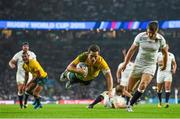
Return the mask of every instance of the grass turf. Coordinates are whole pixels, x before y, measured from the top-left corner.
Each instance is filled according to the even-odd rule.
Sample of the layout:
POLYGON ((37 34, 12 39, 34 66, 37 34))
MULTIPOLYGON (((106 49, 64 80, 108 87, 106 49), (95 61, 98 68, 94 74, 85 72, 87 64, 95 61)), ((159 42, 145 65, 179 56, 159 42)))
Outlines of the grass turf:
POLYGON ((172 104, 171 103, 170 108, 157 108, 157 105, 148 104, 142 105, 138 105, 134 107, 134 112, 129 113, 124 109, 108 109, 103 107, 103 105, 96 105, 94 109, 87 109, 86 106, 88 105, 72 105, 68 104, 66 105, 46 104, 48 105, 44 105, 42 109, 34 110, 32 106, 30 105, 25 109, 21 109, 20 110, 19 105, 0 105, 0 118, 176 118, 180 117, 180 105, 176 105, 172 104))

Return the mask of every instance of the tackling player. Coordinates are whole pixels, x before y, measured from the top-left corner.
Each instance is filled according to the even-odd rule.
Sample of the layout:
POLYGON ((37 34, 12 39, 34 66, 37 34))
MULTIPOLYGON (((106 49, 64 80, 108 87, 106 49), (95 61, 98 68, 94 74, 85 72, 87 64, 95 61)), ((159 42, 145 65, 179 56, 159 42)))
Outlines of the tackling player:
MULTIPOLYGON (((25 77, 25 73, 23 68, 22 67, 23 63, 22 56, 23 52, 27 52, 30 58, 32 59, 36 59, 36 55, 31 51, 29 51, 29 44, 28 42, 24 42, 22 45, 22 50, 16 53, 13 57, 9 62, 9 65, 11 69, 15 69, 17 66, 16 78, 18 93, 19 100, 20 106, 20 108, 24 108, 22 107, 26 108, 27 107, 27 103, 26 102, 28 101, 25 101, 24 106, 23 103, 24 87, 25 77)), ((33 75, 29 74, 29 78, 33 77, 31 76, 33 75)))

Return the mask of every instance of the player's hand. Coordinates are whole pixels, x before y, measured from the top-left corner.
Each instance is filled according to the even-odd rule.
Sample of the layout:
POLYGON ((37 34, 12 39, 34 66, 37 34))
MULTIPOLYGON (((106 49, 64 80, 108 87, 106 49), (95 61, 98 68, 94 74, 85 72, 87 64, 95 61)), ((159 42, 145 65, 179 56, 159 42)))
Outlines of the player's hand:
POLYGON ((80 74, 84 76, 82 77, 86 77, 87 75, 85 69, 81 68, 77 69, 79 73, 80 74))
POLYGON ((125 61, 120 68, 120 73, 122 71, 123 72, 126 68, 126 66, 125 61))
POLYGON ((24 83, 22 87, 23 92, 25 92, 26 86, 24 83))
POLYGON ((172 74, 175 74, 176 72, 176 70, 172 69, 172 74))
POLYGON ((120 84, 121 80, 119 77, 116 81, 117 81, 117 84, 120 84))
POLYGON ((15 69, 16 67, 16 65, 14 64, 10 64, 12 65, 9 65, 11 69, 15 69))
POLYGON ((112 98, 112 90, 109 90, 108 93, 109 98, 112 98))
POLYGON ((163 65, 160 67, 161 71, 162 71, 166 69, 166 67, 167 66, 163 65))

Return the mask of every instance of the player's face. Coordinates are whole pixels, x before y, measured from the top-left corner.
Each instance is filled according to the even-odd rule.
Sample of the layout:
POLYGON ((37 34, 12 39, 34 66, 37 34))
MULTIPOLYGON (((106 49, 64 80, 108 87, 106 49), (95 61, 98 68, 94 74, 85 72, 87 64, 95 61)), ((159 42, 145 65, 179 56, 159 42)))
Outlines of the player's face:
POLYGON ((29 45, 23 45, 22 48, 23 51, 28 51, 29 49, 29 45))
POLYGON ((22 58, 25 63, 28 63, 29 59, 29 55, 28 54, 24 54, 23 53, 22 58))
POLYGON ((91 52, 88 54, 88 62, 91 64, 93 64, 97 61, 99 54, 98 50, 97 52, 95 52, 89 51, 91 52))
POLYGON ((152 31, 149 29, 147 29, 147 33, 149 38, 151 39, 155 39, 156 38, 157 30, 156 31, 152 31))

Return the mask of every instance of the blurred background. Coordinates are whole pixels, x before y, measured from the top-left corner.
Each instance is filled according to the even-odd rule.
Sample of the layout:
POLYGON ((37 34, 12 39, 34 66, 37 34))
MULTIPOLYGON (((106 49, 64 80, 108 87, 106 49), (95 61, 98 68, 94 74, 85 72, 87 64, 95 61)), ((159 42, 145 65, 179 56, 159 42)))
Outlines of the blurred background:
MULTIPOLYGON (((116 29, 108 28, 99 29, 99 22, 103 21, 107 21, 111 23, 111 21, 123 21, 123 23, 127 21, 140 21, 137 23, 145 22, 152 20, 164 21, 169 20, 180 20, 180 4, 179 0, 170 0, 166 1, 162 0, 98 0, 38 0, 34 1, 28 0, 1 0, 0 3, 0 29, 0 100, 17 100, 17 91, 15 75, 16 75, 16 70, 11 70, 8 65, 8 63, 15 53, 21 50, 21 46, 22 42, 27 41, 30 43, 30 49, 37 55, 37 59, 48 73, 50 79, 42 93, 44 100, 48 100, 55 101, 63 99, 92 99, 106 89, 106 82, 102 74, 87 87, 78 85, 74 86, 71 90, 65 90, 65 83, 59 81, 59 77, 69 63, 79 54, 87 50, 88 46, 94 43, 98 44, 101 49, 101 54, 110 66, 115 83, 115 74, 118 66, 123 60, 122 50, 129 48, 137 34, 146 30, 140 27, 133 28, 119 27, 116 29), (72 21, 76 21, 80 22, 85 21, 90 21, 97 22, 93 28, 89 29, 43 29, 13 28, 3 27, 2 22, 7 20, 12 21, 46 21, 57 22, 62 21, 66 22, 72 21)), ((180 53, 178 52, 180 43, 180 22, 176 28, 166 28, 159 31, 165 38, 170 47, 170 51, 175 55, 177 64, 180 64, 180 53)), ((152 99, 156 99, 156 92, 151 87, 156 85, 155 77, 148 89, 141 99, 147 100, 152 99)), ((174 89, 180 90, 180 79, 179 66, 176 73, 173 77, 172 93, 171 97, 174 98, 174 89)))

